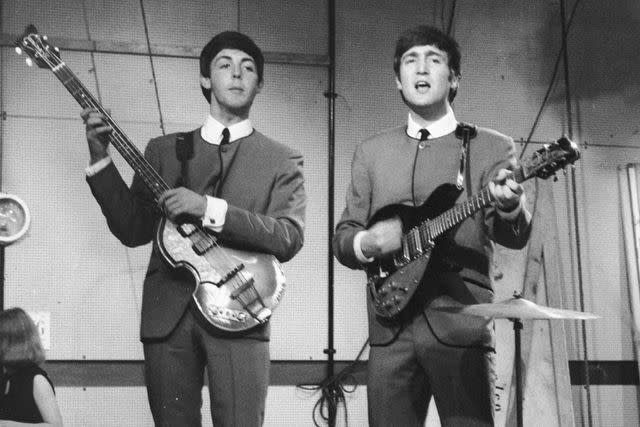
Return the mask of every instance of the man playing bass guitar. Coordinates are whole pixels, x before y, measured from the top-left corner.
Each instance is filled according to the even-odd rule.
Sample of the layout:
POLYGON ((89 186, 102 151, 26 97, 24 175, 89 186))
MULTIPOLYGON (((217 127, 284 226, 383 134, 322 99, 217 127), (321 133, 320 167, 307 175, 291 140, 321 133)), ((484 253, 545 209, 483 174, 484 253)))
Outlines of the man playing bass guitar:
MULTIPOLYGON (((83 111, 90 156, 87 180, 113 234, 127 246, 137 246, 155 241, 144 284, 141 330, 145 359, 145 378, 151 409, 156 426, 200 426, 204 368, 207 372, 213 424, 217 426, 261 426, 263 421, 269 377, 269 313, 262 298, 254 292, 257 278, 247 276, 245 272, 251 262, 234 264, 232 269, 217 275, 219 283, 245 278, 231 293, 231 300, 242 300, 246 313, 235 314, 220 307, 194 307, 194 275, 168 264, 162 239, 155 239, 159 222, 165 217, 173 224, 188 224, 210 230, 224 246, 272 256, 283 262, 292 258, 302 247, 306 200, 302 170, 303 160, 300 153, 268 138, 253 128, 249 116, 251 105, 263 86, 264 59, 261 50, 245 34, 229 31, 215 35, 200 54, 200 83, 203 93, 210 105, 209 114, 202 127, 186 134, 171 134, 151 140, 146 148, 144 157, 153 169, 136 173, 131 188, 127 187, 108 155, 107 146, 115 130, 105 122, 105 114, 92 107, 83 111), (250 320, 257 324, 245 330, 223 330, 205 321, 203 313, 230 324, 250 320), (171 189, 150 192, 143 175, 158 173, 171 189)), ((204 270, 217 263, 219 257, 233 261, 221 247, 208 254, 199 239, 193 246, 204 257, 204 270)))
MULTIPOLYGON (((429 400, 433 395, 443 425, 493 425, 492 331, 490 323, 482 319, 429 309, 443 299, 452 299, 465 304, 492 302, 494 294, 488 272, 495 242, 511 248, 524 248, 530 233, 530 215, 525 207, 523 189, 510 175, 516 163, 515 148, 512 139, 492 130, 462 124, 457 121, 451 106, 460 82, 460 52, 457 42, 437 29, 420 25, 403 33, 397 41, 394 62, 396 84, 402 99, 409 108, 407 124, 373 135, 357 146, 352 162, 351 181, 346 198, 346 207, 337 225, 333 242, 336 258, 351 269, 367 269, 381 259, 402 249, 402 236, 408 226, 400 216, 388 212, 380 217, 376 214, 390 205, 414 206, 418 216, 430 210, 436 214, 488 186, 493 203, 469 217, 438 239, 426 271, 406 307, 387 316, 384 310, 393 308, 394 300, 377 305, 373 297, 368 300, 370 344, 367 385, 370 426, 424 426, 429 400)), ((406 290, 401 278, 392 285, 406 290)))

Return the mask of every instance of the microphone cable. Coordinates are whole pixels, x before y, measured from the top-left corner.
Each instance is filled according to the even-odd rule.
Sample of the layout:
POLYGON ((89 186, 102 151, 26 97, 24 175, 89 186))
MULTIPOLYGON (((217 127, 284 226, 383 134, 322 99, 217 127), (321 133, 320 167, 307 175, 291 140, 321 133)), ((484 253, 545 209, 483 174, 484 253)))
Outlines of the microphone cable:
POLYGON ((320 427, 331 422, 336 422, 332 420, 330 414, 336 414, 341 405, 344 409, 344 415, 345 427, 348 427, 348 414, 346 402, 346 394, 354 393, 358 386, 355 377, 354 372, 363 353, 369 343, 369 338, 364 343, 356 357, 350 364, 332 377, 327 378, 318 384, 298 384, 297 387, 303 390, 312 391, 320 391, 320 397, 314 406, 312 413, 315 427, 320 427))

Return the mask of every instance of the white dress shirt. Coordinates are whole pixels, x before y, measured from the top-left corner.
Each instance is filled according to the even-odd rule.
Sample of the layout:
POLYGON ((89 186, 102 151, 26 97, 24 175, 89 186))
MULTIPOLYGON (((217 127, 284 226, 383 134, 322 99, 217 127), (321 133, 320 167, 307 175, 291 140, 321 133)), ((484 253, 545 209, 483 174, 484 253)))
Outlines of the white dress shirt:
MULTIPOLYGON (((220 232, 224 226, 228 205, 226 201, 222 199, 206 195, 207 203, 205 214, 202 219, 202 225, 215 231, 220 232)), ((226 127, 210 115, 209 115, 201 129, 201 137, 208 143, 215 145, 220 145, 222 138, 222 130, 226 127)), ((229 142, 232 142, 250 135, 253 131, 253 127, 250 119, 245 120, 227 127, 230 135, 229 142)), ((87 167, 85 170, 87 176, 93 176, 106 167, 112 161, 111 157, 107 157, 87 167)))
MULTIPOLYGON (((447 105, 447 112, 443 117, 428 125, 421 123, 421 119, 410 112, 408 116, 406 133, 410 138, 420 140, 420 129, 426 129, 429 133, 427 140, 442 137, 455 131, 458 123, 454 113, 451 107, 447 105)), ((358 232, 354 237, 354 251, 355 255, 360 262, 365 263, 373 261, 373 258, 368 258, 362 253, 361 241, 367 231, 363 230, 358 232)), ((497 213, 505 220, 512 220, 517 217, 524 206, 526 196, 522 194, 519 205, 511 211, 507 212, 503 211, 496 206, 497 213)))

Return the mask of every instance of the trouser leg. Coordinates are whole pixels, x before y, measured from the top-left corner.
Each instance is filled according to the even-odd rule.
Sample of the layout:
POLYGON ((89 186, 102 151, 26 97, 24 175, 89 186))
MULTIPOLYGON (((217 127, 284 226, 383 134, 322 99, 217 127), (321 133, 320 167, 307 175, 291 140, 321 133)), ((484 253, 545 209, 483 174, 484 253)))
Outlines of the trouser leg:
POLYGON ((429 379, 441 422, 442 426, 493 426, 493 350, 476 347, 454 347, 438 341, 431 331, 424 317, 421 322, 415 322, 416 334, 428 338, 420 343, 418 350, 418 355, 429 379))
POLYGON ((209 335, 202 331, 202 346, 206 354, 212 419, 215 427, 258 427, 262 425, 264 420, 265 405, 269 381, 270 358, 269 353, 269 342, 243 338, 223 338, 209 335))
POLYGON ((191 313, 187 310, 177 327, 167 339, 160 342, 144 343, 145 367, 145 378, 149 402, 156 426, 201 426, 201 412, 204 360, 192 333, 194 322, 191 313))
POLYGON ((425 421, 430 395, 429 385, 423 371, 415 356, 413 339, 411 329, 404 329, 395 341, 386 346, 372 346, 369 354, 367 386, 369 421, 371 427, 422 427, 425 421))

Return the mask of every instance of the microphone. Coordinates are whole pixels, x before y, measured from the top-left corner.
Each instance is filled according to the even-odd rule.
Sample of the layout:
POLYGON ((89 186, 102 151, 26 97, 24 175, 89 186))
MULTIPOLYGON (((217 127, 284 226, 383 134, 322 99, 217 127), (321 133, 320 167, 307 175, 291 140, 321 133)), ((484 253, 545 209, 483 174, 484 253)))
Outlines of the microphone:
POLYGON ((457 126, 455 132, 456 137, 459 139, 463 139, 466 133, 468 134, 468 138, 471 139, 477 136, 477 129, 475 125, 470 124, 462 122, 460 122, 457 126))

